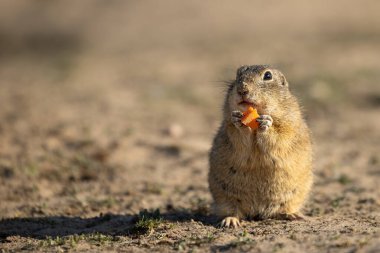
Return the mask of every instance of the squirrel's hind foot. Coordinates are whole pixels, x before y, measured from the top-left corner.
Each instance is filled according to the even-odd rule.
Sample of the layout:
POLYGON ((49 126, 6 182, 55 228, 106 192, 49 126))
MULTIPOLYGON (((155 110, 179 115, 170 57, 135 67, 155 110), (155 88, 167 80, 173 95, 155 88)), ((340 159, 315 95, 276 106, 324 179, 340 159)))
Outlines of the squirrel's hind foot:
POLYGON ((295 221, 299 220, 298 221, 302 220, 301 221, 306 219, 305 216, 304 216, 300 213, 280 213, 282 214, 278 214, 273 218, 283 220, 295 221))
POLYGON ((236 228, 240 226, 241 225, 239 219, 236 217, 227 217, 223 219, 220 224, 220 227, 228 227, 226 228, 231 227, 236 228))

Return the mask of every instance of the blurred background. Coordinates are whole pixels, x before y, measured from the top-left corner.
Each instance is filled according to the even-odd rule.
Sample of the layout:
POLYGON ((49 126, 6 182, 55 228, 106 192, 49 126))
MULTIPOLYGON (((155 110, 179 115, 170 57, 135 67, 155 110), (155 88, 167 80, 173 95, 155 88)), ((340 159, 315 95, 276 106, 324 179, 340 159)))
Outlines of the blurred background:
POLYGON ((269 64, 282 70, 305 110, 305 116, 312 130, 315 146, 315 164, 316 184, 312 199, 306 208, 308 215, 324 215, 333 212, 355 215, 351 210, 358 210, 368 214, 378 209, 380 193, 377 183, 379 179, 380 105, 380 2, 375 0, 355 1, 217 1, 86 1, 0 1, 0 218, 53 216, 57 215, 91 217, 104 213, 135 214, 145 208, 160 208, 161 212, 184 210, 208 213, 211 200, 207 186, 207 152, 220 121, 226 81, 234 79, 237 66, 248 64, 269 64), (337 198, 344 208, 337 211, 330 206, 337 198), (363 207, 363 200, 370 200, 371 205, 363 207))

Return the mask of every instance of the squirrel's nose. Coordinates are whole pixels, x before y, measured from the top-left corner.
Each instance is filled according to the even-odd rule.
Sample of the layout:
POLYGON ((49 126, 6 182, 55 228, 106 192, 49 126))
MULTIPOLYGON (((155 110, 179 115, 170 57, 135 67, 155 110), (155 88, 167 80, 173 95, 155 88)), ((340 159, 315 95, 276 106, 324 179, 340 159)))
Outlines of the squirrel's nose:
POLYGON ((248 88, 248 84, 246 82, 242 82, 238 87, 237 92, 240 96, 244 96, 248 94, 249 92, 248 88))
POLYGON ((244 96, 248 94, 248 89, 240 89, 239 88, 238 93, 240 96, 244 96))

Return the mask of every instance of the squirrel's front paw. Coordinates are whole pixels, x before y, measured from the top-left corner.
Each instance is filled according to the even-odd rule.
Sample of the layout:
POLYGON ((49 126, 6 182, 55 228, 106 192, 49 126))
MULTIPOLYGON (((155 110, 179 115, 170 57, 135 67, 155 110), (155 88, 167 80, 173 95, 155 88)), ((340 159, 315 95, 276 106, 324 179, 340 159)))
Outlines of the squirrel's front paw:
POLYGON ((265 131, 269 129, 272 125, 273 121, 272 117, 269 115, 260 115, 260 117, 256 119, 259 124, 259 129, 263 131, 265 131))
POLYGON ((242 116, 243 118, 243 113, 241 111, 235 110, 237 111, 232 111, 231 116, 231 120, 234 125, 234 126, 239 128, 243 126, 244 126, 242 122, 241 123, 242 116))

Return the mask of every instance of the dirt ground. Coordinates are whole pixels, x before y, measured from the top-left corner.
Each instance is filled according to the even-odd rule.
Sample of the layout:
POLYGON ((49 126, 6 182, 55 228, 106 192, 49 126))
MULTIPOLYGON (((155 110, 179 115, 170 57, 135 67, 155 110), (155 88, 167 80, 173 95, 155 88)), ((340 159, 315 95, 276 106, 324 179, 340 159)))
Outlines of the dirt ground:
POLYGON ((378 1, 258 1, 172 1, 0 1, 0 252, 39 251, 58 252, 77 251, 176 252, 380 252, 380 152, 380 25, 378 1), (208 154, 212 139, 220 122, 225 82, 234 78, 236 68, 244 64, 270 64, 284 71, 292 89, 305 108, 305 116, 313 133, 315 158, 314 164, 315 182, 312 194, 304 209, 307 221, 245 221, 239 229, 222 229, 217 226, 218 220, 210 213, 211 197, 207 186, 208 154))

